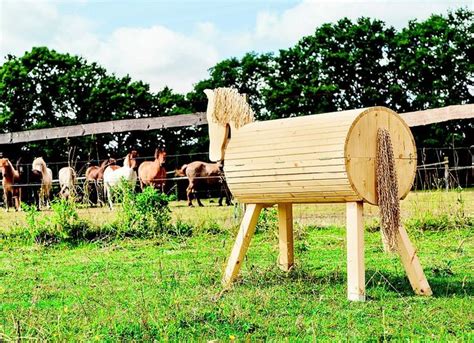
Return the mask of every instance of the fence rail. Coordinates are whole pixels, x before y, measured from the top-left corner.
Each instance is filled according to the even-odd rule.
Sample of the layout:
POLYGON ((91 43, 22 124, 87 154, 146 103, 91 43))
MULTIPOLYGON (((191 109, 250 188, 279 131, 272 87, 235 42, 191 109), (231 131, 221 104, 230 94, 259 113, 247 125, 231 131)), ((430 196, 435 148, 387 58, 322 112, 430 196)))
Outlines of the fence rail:
MULTIPOLYGON (((207 124, 206 115, 203 111, 191 114, 186 114, 160 117, 129 119, 94 123, 60 127, 7 133, 0 134, 0 145, 28 142, 53 139, 79 137, 83 136, 134 131, 144 131, 176 127, 195 126, 203 125, 207 124)), ((474 104, 466 104, 464 105, 456 105, 433 109, 403 113, 401 115, 410 127, 420 126, 440 122, 455 120, 474 118, 474 104)))

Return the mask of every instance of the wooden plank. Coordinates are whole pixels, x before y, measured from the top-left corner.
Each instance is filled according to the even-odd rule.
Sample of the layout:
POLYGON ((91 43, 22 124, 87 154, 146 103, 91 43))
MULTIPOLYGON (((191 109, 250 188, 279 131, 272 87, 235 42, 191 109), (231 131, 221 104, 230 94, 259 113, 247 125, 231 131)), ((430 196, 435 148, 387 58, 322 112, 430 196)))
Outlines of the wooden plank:
POLYGON ((439 108, 403 113, 399 115, 404 119, 408 126, 413 127, 455 120, 470 119, 474 118, 474 104, 466 104, 462 105, 455 105, 439 108))
POLYGON ((10 133, 0 134, 0 144, 9 144, 54 139, 93 135, 108 133, 114 133, 134 131, 145 131, 168 128, 198 125, 206 124, 205 113, 200 112, 191 114, 146 118, 131 119, 93 123, 44 129, 32 130, 10 133))
POLYGON ((225 174, 238 175, 234 173, 243 173, 248 170, 252 172, 262 172, 266 171, 272 173, 275 171, 285 169, 308 168, 318 167, 324 169, 334 168, 338 168, 341 166, 345 167, 344 159, 342 158, 334 160, 318 159, 303 159, 299 159, 294 161, 281 161, 258 163, 253 163, 226 164, 224 170, 225 174))
POLYGON ((344 140, 336 144, 324 144, 315 146, 303 147, 299 149, 294 147, 286 148, 281 148, 276 151, 274 150, 262 151, 258 149, 258 143, 255 149, 243 152, 237 151, 234 152, 231 147, 232 141, 231 139, 225 155, 228 160, 235 160, 253 158, 257 158, 274 157, 277 155, 301 155, 315 153, 333 153, 333 155, 343 152, 344 148, 344 140))
POLYGON ((279 253, 278 264, 281 269, 285 271, 289 271, 294 265, 294 252, 293 229, 293 218, 292 203, 279 203, 278 206, 279 230, 279 253))
POLYGON ((222 281, 223 286, 228 288, 238 275, 244 258, 255 230, 259 215, 263 207, 262 204, 248 204, 237 235, 222 281))
POLYGON ((346 225, 347 247, 347 288, 348 300, 353 301, 365 301, 365 272, 364 249, 364 236, 363 213, 363 202, 348 202, 346 206, 346 225))
POLYGON ((240 168, 240 170, 231 171, 225 170, 225 174, 227 178, 246 177, 266 176, 287 175, 310 174, 332 173, 345 172, 345 165, 341 163, 340 165, 322 166, 317 165, 304 167, 300 166, 296 166, 283 168, 278 165, 274 165, 273 168, 258 169, 254 169, 252 165, 245 166, 240 168))
POLYGON ((252 189, 262 190, 268 188, 276 188, 281 190, 280 187, 286 187, 290 186, 301 187, 305 188, 308 187, 317 187, 318 189, 322 189, 326 188, 330 190, 335 189, 353 189, 349 182, 346 178, 340 178, 314 179, 307 180, 290 180, 272 181, 270 185, 263 184, 259 181, 255 182, 246 179, 239 182, 233 183, 231 179, 227 179, 227 183, 236 189, 252 189))
POLYGON ((359 197, 354 195, 350 196, 330 196, 318 197, 313 194, 307 197, 302 196, 299 194, 295 195, 295 193, 289 193, 284 196, 280 196, 273 198, 269 196, 265 197, 264 195, 259 194, 254 197, 249 197, 245 196, 239 197, 239 201, 243 203, 254 203, 258 201, 264 201, 280 203, 306 204, 323 203, 325 204, 330 203, 342 203, 353 202, 363 200, 359 197))
POLYGON ((279 164, 278 165, 290 162, 307 161, 321 161, 327 163, 332 163, 336 164, 345 163, 346 159, 344 158, 344 154, 343 150, 339 150, 335 151, 329 151, 325 152, 313 153, 304 152, 300 154, 299 153, 295 153, 288 155, 281 155, 261 157, 249 157, 240 159, 232 160, 226 160, 225 163, 224 169, 237 167, 238 168, 245 165, 266 165, 269 167, 275 164, 279 164))
POLYGON ((397 236, 397 247, 404 267, 406 271, 408 278, 413 289, 416 294, 428 296, 432 295, 432 291, 426 278, 423 271, 420 261, 404 227, 400 227, 397 236))
POLYGON ((273 151, 275 155, 281 151, 283 152, 291 149, 299 151, 303 148, 310 147, 331 146, 336 145, 344 141, 346 136, 345 133, 335 137, 316 137, 316 131, 314 131, 312 136, 294 137, 291 136, 282 138, 276 141, 267 139, 263 140, 256 138, 251 141, 249 140, 247 145, 242 145, 239 143, 234 141, 232 144, 232 154, 233 156, 241 153, 255 151, 255 147, 258 145, 259 151, 273 151))
POLYGON ((260 123, 271 123, 272 121, 255 122, 250 126, 245 126, 239 129, 238 137, 235 138, 243 141, 255 137, 255 135, 267 134, 270 129, 275 137, 283 137, 288 135, 307 135, 314 131, 314 126, 317 125, 317 129, 321 131, 321 133, 329 135, 333 133, 341 133, 346 128, 351 125, 352 121, 344 122, 332 122, 329 124, 319 123, 316 115, 316 118, 313 117, 311 123, 295 125, 297 124, 290 122, 285 126, 273 128, 271 127, 267 128, 260 125, 257 129, 256 125, 260 123))
POLYGON ((343 179, 347 179, 347 175, 345 171, 341 170, 336 170, 332 171, 314 171, 310 173, 287 173, 267 175, 252 175, 234 176, 230 174, 226 176, 226 180, 230 183, 234 184, 243 183, 267 183, 275 181, 287 181, 316 180, 343 179))

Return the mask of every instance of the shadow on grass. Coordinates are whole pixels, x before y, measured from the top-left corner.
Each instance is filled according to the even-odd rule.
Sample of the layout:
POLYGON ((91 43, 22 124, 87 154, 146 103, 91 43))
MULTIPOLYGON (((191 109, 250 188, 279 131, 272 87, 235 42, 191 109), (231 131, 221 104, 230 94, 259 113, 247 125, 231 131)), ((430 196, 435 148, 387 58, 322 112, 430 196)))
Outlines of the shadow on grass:
MULTIPOLYGON (((266 289, 281 285, 286 283, 290 286, 299 288, 297 293, 313 293, 320 288, 326 288, 332 285, 346 287, 346 271, 341 269, 332 271, 323 270, 315 271, 304 268, 294 269, 289 272, 281 271, 276 265, 265 269, 253 267, 245 274, 243 278, 239 278, 236 283, 237 286, 256 287, 260 289, 266 289)), ((369 269, 366 272, 366 290, 371 294, 371 299, 378 299, 386 296, 390 294, 406 297, 416 296, 412 288, 406 275, 402 275, 384 271, 369 269)), ((468 297, 474 295, 474 286, 472 282, 467 281, 463 275, 443 276, 432 276, 428 271, 426 275, 433 293, 433 297, 438 298, 446 298, 455 296, 460 297, 468 297)))

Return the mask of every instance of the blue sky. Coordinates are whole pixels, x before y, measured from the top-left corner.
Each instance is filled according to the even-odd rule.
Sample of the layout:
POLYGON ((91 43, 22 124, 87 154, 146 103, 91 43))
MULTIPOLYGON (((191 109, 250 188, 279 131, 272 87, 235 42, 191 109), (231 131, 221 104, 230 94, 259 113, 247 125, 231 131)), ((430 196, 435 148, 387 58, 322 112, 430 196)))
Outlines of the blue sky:
POLYGON ((0 55, 12 54, 20 55, 34 46, 47 46, 58 51, 81 55, 90 61, 95 61, 118 75, 126 74, 149 83, 155 92, 167 85, 179 92, 190 91, 194 83, 206 77, 208 69, 224 58, 240 56, 249 51, 266 52, 287 48, 325 22, 334 22, 346 16, 352 19, 364 16, 380 19, 397 28, 402 28, 412 19, 423 20, 433 13, 443 13, 462 6, 472 8, 472 0, 309 0, 242 1, 220 0, 153 1, 149 0, 72 0, 68 1, 30 0, 0 0, 0 55))

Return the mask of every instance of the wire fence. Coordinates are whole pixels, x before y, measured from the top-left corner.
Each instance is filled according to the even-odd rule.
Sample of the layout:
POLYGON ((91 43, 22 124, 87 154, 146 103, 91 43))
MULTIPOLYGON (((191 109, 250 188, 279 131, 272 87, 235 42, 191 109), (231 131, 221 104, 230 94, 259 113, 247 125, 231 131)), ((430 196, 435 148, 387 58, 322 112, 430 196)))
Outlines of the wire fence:
MULTIPOLYGON (((467 188, 474 186, 474 148, 460 147, 458 148, 424 148, 418 149, 418 165, 413 190, 430 190, 467 188)), ((178 154, 168 155, 166 161, 167 179, 157 179, 153 181, 166 181, 165 191, 169 194, 175 194, 177 199, 186 200, 186 189, 188 185, 187 177, 175 176, 176 169, 180 169, 183 165, 197 160, 208 161, 208 152, 197 152, 199 153, 178 154)), ((99 160, 82 161, 76 160, 74 161, 64 161, 48 163, 48 167, 52 169, 53 176, 57 176, 61 168, 70 166, 75 170, 78 176, 75 181, 75 193, 81 195, 90 194, 90 185, 83 176, 87 167, 101 164, 99 160)), ((221 197, 222 189, 215 187, 207 189, 196 189, 195 191, 200 198, 221 197)), ((19 163, 18 165, 27 176, 31 170, 31 163, 19 163)), ((58 194, 60 189, 58 179, 53 177, 53 195, 58 194)), ((27 179, 26 183, 16 185, 23 187, 37 187, 41 185, 27 179)), ((155 156, 143 156, 136 159, 140 161, 153 160, 155 156)), ((102 185, 99 181, 96 185, 96 191, 102 192, 102 185)), ((90 199, 82 196, 84 203, 90 203, 90 199)), ((201 177, 204 179, 221 178, 217 177, 201 177)), ((119 164, 124 158, 120 158, 116 160, 119 164)))

